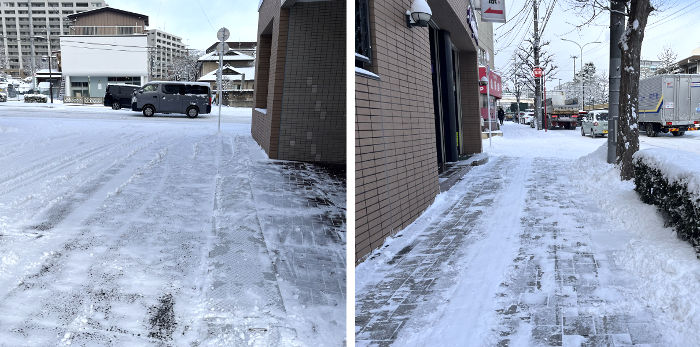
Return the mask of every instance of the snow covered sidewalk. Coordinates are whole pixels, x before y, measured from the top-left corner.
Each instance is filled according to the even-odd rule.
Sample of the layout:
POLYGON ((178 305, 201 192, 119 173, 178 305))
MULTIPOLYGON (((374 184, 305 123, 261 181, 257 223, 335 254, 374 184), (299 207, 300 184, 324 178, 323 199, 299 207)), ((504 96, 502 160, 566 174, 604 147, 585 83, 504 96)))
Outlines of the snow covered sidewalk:
MULTIPOLYGON (((215 117, 191 120, 176 118, 147 119, 105 109, 93 115, 73 114, 62 110, 58 119, 48 110, 41 110, 33 117, 6 107, 0 125, 4 151, 0 158, 0 345, 280 345, 287 346, 342 345, 345 319, 345 285, 344 182, 315 167, 268 160, 251 137, 249 124, 224 123, 221 135, 217 135, 215 117)), ((250 109, 238 109, 230 116, 240 120, 250 116, 250 109)))
POLYGON ((401 232, 356 269, 356 337, 359 345, 398 346, 529 346, 533 345, 570 346, 623 346, 628 345, 685 346, 695 344, 699 338, 700 266, 691 247, 676 239, 653 207, 641 203, 628 182, 620 182, 615 169, 604 162, 605 148, 594 149, 605 142, 582 137, 575 132, 553 131, 548 134, 513 124, 505 124, 503 138, 495 140, 490 160, 487 164, 473 169, 452 189, 438 196, 435 203, 413 224, 401 232))

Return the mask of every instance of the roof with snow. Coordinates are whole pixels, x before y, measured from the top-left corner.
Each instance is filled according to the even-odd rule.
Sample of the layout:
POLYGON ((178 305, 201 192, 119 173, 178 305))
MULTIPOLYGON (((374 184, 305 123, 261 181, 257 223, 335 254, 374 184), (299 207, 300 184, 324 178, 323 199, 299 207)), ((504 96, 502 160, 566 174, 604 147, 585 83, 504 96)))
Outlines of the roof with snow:
POLYGON ((149 24, 149 20, 147 15, 140 14, 123 10, 121 10, 109 7, 102 7, 95 9, 76 13, 66 16, 70 19, 73 20, 79 17, 83 17, 83 16, 96 14, 104 12, 110 12, 117 13, 138 18, 144 19, 144 23, 147 27, 149 24))
MULTIPOLYGON (((228 65, 224 65, 223 70, 222 79, 229 80, 240 80, 241 75, 245 75, 245 81, 253 81, 255 78, 255 67, 235 68, 228 65)), ((205 75, 198 79, 198 81, 207 82, 215 82, 217 79, 217 70, 214 70, 205 75)))
MULTIPOLYGON (((255 59, 254 57, 242 53, 237 51, 228 51, 223 57, 223 61, 254 61, 255 59)), ((218 52, 214 51, 215 52, 208 53, 200 57, 197 61, 218 61, 219 59, 218 52)))
MULTIPOLYGON (((253 41, 245 42, 236 42, 228 41, 226 42, 231 50, 246 51, 255 51, 257 46, 257 42, 253 41)), ((206 54, 216 50, 216 48, 219 42, 215 42, 205 50, 206 54)))

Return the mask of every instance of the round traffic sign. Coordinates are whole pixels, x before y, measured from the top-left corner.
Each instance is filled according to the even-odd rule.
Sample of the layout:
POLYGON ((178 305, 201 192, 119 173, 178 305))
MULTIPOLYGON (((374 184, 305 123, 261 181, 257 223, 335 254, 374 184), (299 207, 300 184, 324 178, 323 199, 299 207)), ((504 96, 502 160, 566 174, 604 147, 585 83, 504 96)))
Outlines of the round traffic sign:
POLYGON ((230 32, 227 28, 223 27, 222 28, 218 30, 217 35, 218 40, 221 41, 226 41, 230 36, 230 32))
POLYGON ((227 43, 223 42, 219 42, 217 45, 217 50, 218 52, 222 52, 223 54, 227 53, 230 49, 229 45, 227 43))
POLYGON ((534 77, 538 77, 536 78, 542 77, 543 73, 543 70, 541 68, 537 67, 533 69, 533 73, 534 77))

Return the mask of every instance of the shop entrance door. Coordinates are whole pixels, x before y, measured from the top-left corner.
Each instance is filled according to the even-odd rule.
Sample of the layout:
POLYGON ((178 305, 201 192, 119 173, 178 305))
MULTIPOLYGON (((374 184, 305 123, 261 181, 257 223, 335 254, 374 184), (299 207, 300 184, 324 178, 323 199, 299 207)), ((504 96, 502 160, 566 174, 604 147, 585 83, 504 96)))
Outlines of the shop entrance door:
POLYGON ((458 59, 458 54, 451 41, 449 32, 439 29, 433 23, 430 27, 430 44, 435 120, 438 172, 444 171, 446 163, 457 161, 461 144, 461 112, 459 100, 459 72, 457 63, 458 59))

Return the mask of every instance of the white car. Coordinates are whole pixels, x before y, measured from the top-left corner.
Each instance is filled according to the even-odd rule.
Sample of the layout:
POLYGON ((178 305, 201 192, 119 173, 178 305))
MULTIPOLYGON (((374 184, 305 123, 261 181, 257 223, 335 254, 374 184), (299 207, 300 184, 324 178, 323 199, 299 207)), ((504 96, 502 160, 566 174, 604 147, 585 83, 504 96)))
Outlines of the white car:
POLYGON ((589 135, 593 138, 600 136, 606 136, 608 133, 608 110, 592 110, 594 111, 589 111, 582 121, 581 134, 583 136, 589 135))
POLYGON ((522 116, 520 118, 520 124, 530 125, 533 122, 534 118, 534 113, 532 112, 527 112, 522 116))

